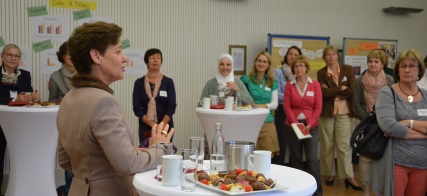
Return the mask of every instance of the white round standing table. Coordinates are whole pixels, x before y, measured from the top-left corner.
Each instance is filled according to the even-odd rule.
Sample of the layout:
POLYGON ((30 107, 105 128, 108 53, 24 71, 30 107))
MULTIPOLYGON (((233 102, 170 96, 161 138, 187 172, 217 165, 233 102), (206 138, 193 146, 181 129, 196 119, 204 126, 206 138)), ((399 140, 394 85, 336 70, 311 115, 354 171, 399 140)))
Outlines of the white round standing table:
MULTIPOLYGON (((258 195, 297 196, 306 196, 311 195, 316 191, 317 187, 316 181, 313 176, 303 171, 288 167, 284 166, 276 165, 272 164, 270 170, 271 178, 276 179, 278 184, 288 187, 290 189, 258 193, 254 192, 250 195, 258 195)), ((137 190, 141 196, 158 195, 180 196, 195 195, 202 195, 206 196, 217 195, 221 195, 221 193, 206 189, 200 186, 196 185, 196 190, 193 192, 187 192, 181 191, 181 186, 169 187, 163 186, 161 182, 158 182, 154 177, 156 173, 156 169, 136 174, 134 178, 133 183, 137 190)), ((205 164, 209 164, 209 161, 205 160, 205 164)))
POLYGON ((225 141, 245 141, 252 142, 256 144, 259 133, 266 118, 270 110, 263 108, 259 108, 253 109, 246 111, 227 111, 220 109, 205 109, 199 106, 196 110, 197 115, 202 125, 210 148, 214 135, 214 126, 216 122, 222 123, 222 130, 225 141))
POLYGON ((33 195, 56 196, 55 177, 54 173, 56 160, 56 151, 58 135, 56 123, 57 112, 59 107, 55 106, 51 107, 13 107, 0 105, 0 124, 6 137, 10 158, 10 173, 9 180, 6 192, 6 196, 24 195, 33 195))

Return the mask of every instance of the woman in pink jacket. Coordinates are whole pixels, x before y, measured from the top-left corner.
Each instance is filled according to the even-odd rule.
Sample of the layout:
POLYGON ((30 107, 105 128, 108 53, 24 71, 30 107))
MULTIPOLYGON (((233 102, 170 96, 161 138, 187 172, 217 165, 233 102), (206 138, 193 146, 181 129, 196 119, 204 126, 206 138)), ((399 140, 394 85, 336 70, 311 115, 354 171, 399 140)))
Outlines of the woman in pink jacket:
POLYGON ((322 185, 320 177, 320 162, 318 156, 318 131, 317 127, 318 123, 318 119, 322 110, 322 94, 320 84, 315 80, 309 77, 307 74, 310 68, 308 61, 304 56, 298 56, 292 61, 291 68, 292 72, 295 76, 295 79, 287 82, 284 94, 285 99, 284 104, 284 110, 287 116, 285 124, 285 133, 289 146, 291 166, 297 169, 304 170, 303 163, 303 148, 304 150, 309 173, 314 176, 317 182, 317 189, 314 195, 322 195, 322 185), (309 131, 312 137, 310 138, 299 140, 297 136, 291 127, 291 123, 303 123, 305 126, 305 131, 309 131))

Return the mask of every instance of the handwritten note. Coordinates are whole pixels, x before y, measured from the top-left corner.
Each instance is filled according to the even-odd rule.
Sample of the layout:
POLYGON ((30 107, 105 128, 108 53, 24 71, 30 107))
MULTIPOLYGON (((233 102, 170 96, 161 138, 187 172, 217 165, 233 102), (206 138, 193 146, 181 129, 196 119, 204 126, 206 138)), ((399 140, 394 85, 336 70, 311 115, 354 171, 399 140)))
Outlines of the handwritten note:
POLYGON ((378 49, 378 43, 360 43, 360 47, 359 45, 360 50, 371 50, 378 49))
POLYGON ((90 18, 91 16, 91 14, 90 9, 85 9, 83 10, 74 11, 73 13, 73 16, 74 20, 78 20, 86 18, 90 18))
POLYGON ((4 40, 1 36, 0 38, 0 47, 3 47, 5 44, 4 40))
POLYGON ((33 49, 35 53, 46 50, 53 48, 52 41, 50 40, 47 40, 43 41, 37 42, 33 44, 33 49))
POLYGON ((70 0, 49 0, 49 6, 52 7, 63 8, 80 9, 84 9, 97 10, 97 3, 95 2, 84 1, 70 0))
POLYGON ((121 41, 122 47, 122 49, 129 48, 130 47, 130 43, 129 39, 128 39, 121 41))
POLYGON ((28 7, 27 10, 29 17, 39 16, 46 15, 48 14, 46 6, 39 6, 35 7, 28 7))

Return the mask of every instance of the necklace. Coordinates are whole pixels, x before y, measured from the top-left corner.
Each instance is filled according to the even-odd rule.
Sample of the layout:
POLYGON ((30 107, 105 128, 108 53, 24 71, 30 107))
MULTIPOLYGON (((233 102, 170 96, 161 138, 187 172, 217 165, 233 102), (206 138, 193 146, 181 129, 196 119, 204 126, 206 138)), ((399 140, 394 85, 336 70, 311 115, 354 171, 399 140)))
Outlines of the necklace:
POLYGON ((400 82, 398 85, 400 90, 406 95, 408 96, 408 102, 412 103, 413 101, 413 97, 415 96, 420 92, 418 86, 417 89, 417 93, 412 96, 412 95, 406 93, 401 89, 400 84, 400 82))

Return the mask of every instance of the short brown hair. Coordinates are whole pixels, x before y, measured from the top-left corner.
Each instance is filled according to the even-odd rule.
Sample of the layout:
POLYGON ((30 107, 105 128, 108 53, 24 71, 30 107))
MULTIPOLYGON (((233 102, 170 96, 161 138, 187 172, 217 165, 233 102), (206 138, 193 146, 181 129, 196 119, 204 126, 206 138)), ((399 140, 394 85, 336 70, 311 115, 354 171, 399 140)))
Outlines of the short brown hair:
POLYGON ((425 69, 426 69, 421 59, 420 55, 418 51, 414 49, 407 49, 403 51, 402 52, 398 57, 394 68, 394 70, 393 75, 397 83, 398 82, 400 81, 399 71, 400 67, 400 64, 403 60, 408 59, 412 60, 417 62, 418 64, 419 71, 417 81, 418 81, 422 78, 425 73, 425 69))
POLYGON ((116 45, 119 41, 122 34, 122 28, 117 25, 113 23, 99 22, 93 23, 85 23, 74 30, 71 36, 68 41, 67 48, 72 62, 76 69, 79 74, 91 74, 91 67, 94 63, 89 52, 93 49, 97 50, 103 55, 108 47, 111 45, 116 45))
POLYGON ((322 58, 324 59, 328 52, 331 51, 332 51, 339 56, 338 54, 338 50, 333 46, 331 45, 326 46, 323 50, 323 53, 322 58))
POLYGON ((384 67, 383 66, 384 70, 388 64, 388 60, 386 55, 384 51, 385 50, 379 49, 374 49, 376 50, 372 50, 367 56, 367 60, 368 62, 370 58, 375 58, 379 59, 384 67))
POLYGON ((310 67, 309 63, 307 59, 304 55, 298 55, 300 56, 295 57, 292 62, 291 66, 291 70, 294 75, 295 75, 294 67, 296 63, 301 62, 303 62, 305 64, 306 68, 307 68, 306 73, 308 73, 310 69, 310 67))
POLYGON ((8 44, 4 46, 2 50, 2 53, 0 54, 5 54, 8 50, 14 48, 18 50, 21 56, 21 51, 19 47, 17 45, 13 44, 8 44))

